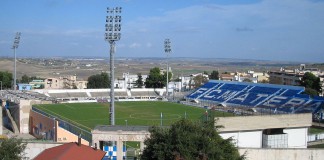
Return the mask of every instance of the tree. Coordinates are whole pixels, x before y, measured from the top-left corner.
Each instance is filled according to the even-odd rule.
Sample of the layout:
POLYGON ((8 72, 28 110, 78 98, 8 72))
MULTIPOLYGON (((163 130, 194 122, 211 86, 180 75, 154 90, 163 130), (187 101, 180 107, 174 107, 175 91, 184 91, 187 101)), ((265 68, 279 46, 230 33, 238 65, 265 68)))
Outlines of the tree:
POLYGON ((199 75, 193 78, 194 84, 194 88, 197 88, 204 84, 208 81, 207 77, 206 77, 202 75, 199 75))
POLYGON ((99 74, 93 75, 89 77, 88 76, 88 81, 87 88, 109 88, 110 86, 110 78, 107 73, 103 73, 99 74))
POLYGON ((145 87, 148 88, 163 88, 165 84, 164 83, 164 78, 162 74, 161 76, 160 69, 157 67, 155 67, 151 69, 150 68, 150 72, 147 78, 146 77, 145 87))
POLYGON ((181 80, 178 76, 178 78, 174 79, 174 82, 181 82, 181 80))
POLYGON ((13 138, 9 138, 11 139, 4 139, 0 141, 0 159, 3 160, 20 160, 24 158, 24 151, 26 147, 26 143, 23 143, 21 139, 13 138))
POLYGON ((143 79, 141 73, 139 73, 137 74, 138 78, 136 81, 136 85, 138 88, 142 88, 143 86, 143 79))
POLYGON ((31 78, 29 77, 25 74, 24 74, 21 79, 20 83, 28 83, 32 80, 29 79, 31 78))
POLYGON ((78 89, 78 88, 74 82, 72 85, 73 90, 74 89, 78 89))
POLYGON ((44 89, 44 84, 40 84, 39 90, 40 89, 44 89))
POLYGON ((162 77, 163 79, 163 86, 166 86, 167 79, 168 77, 168 82, 170 82, 172 77, 173 76, 171 72, 170 71, 167 76, 167 73, 168 72, 164 72, 162 77))
POLYGON ((219 78, 219 72, 214 70, 213 70, 211 74, 209 76, 210 79, 218 80, 219 78))
POLYGON ((259 82, 257 83, 269 83, 269 81, 265 79, 264 79, 259 82))
POLYGON ((176 122, 169 127, 171 128, 162 128, 154 126, 150 128, 150 138, 146 139, 144 143, 146 146, 140 159, 147 160, 165 160, 184 159, 188 160, 195 159, 232 160, 237 160, 244 159, 244 156, 240 156, 238 151, 236 147, 232 144, 232 139, 224 139, 218 134, 216 129, 214 125, 214 121, 212 120, 205 122, 195 122, 185 119, 176 122))
POLYGON ((315 90, 310 88, 305 88, 305 91, 301 94, 306 94, 311 96, 314 97, 312 96, 317 96, 318 94, 319 93, 315 90))
POLYGON ((306 72, 301 79, 300 84, 303 86, 307 89, 307 88, 312 89, 316 91, 317 91, 317 95, 322 92, 321 84, 320 79, 320 78, 315 76, 315 75, 310 72, 306 72))
POLYGON ((0 81, 2 81, 2 88, 4 89, 8 88, 12 88, 12 83, 13 79, 12 77, 12 73, 7 72, 7 71, 5 72, 1 72, 0 70, 0 81))
POLYGON ((30 77, 25 74, 24 74, 21 79, 20 81, 19 79, 19 83, 27 83, 27 84, 32 81, 36 79, 40 80, 44 80, 45 79, 34 76, 30 76, 30 77))
POLYGON ((281 79, 280 78, 272 77, 270 75, 269 83, 272 84, 283 84, 281 79))
POLYGON ((247 78, 246 77, 243 81, 243 82, 247 82, 251 83, 253 81, 251 79, 247 78))

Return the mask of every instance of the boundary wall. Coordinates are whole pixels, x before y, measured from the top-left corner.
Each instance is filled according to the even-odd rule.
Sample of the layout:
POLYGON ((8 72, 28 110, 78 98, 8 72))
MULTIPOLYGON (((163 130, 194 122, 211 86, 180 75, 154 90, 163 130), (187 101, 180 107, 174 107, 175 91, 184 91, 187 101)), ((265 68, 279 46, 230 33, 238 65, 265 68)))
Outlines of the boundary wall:
POLYGON ((324 150, 322 149, 269 149, 243 148, 238 148, 239 152, 241 155, 245 153, 246 155, 246 159, 249 160, 323 160, 324 154, 324 150))

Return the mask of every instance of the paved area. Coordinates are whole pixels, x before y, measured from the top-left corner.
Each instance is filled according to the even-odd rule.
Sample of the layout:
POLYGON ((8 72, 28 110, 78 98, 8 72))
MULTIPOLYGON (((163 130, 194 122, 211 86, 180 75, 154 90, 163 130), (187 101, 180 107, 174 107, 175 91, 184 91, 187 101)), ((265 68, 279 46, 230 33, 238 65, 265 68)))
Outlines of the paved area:
POLYGON ((35 140, 37 139, 33 136, 29 134, 16 134, 12 132, 12 131, 3 126, 3 135, 5 135, 9 138, 14 137, 26 140, 35 140))
POLYGON ((308 142, 308 146, 316 145, 320 144, 324 144, 324 140, 323 139, 319 140, 310 142, 308 142))
POLYGON ((312 126, 320 127, 324 128, 324 124, 323 123, 313 122, 312 121, 312 126))

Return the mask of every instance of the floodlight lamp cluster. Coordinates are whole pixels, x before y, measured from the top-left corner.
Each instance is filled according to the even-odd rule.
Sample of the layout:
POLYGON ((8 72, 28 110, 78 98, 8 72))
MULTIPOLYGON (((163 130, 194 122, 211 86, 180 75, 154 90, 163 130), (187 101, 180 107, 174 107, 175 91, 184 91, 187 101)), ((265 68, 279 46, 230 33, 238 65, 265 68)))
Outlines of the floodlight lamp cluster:
POLYGON ((170 53, 171 51, 171 44, 170 39, 165 39, 164 43, 165 51, 166 53, 170 53))
POLYGON ((105 36, 105 40, 111 43, 115 41, 116 41, 120 40, 121 36, 121 32, 120 34, 121 28, 121 16, 119 15, 121 12, 122 7, 117 7, 113 8, 107 8, 107 13, 110 15, 106 16, 106 26, 105 24, 106 31, 105 36))
POLYGON ((20 40, 21 32, 17 32, 15 37, 14 42, 12 49, 14 49, 18 48, 20 40))

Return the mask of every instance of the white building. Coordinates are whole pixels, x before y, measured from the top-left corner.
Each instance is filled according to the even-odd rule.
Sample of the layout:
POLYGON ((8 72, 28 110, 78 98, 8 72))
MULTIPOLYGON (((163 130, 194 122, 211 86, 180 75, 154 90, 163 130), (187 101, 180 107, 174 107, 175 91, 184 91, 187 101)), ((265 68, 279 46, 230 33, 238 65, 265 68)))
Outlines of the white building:
POLYGON ((220 125, 224 127, 219 130, 221 136, 226 139, 232 137, 236 146, 240 148, 307 148, 308 134, 308 129, 312 124, 312 114, 309 113, 305 114, 287 114, 273 115, 251 116, 224 117, 219 118, 215 125, 220 125))
POLYGON ((266 73, 261 72, 257 72, 249 70, 247 73, 243 72, 239 72, 224 74, 220 74, 220 80, 230 81, 247 82, 259 83, 263 81, 266 81, 266 83, 269 79, 269 75, 266 73))
POLYGON ((44 89, 71 89, 75 88, 79 89, 83 89, 87 88, 87 85, 88 81, 83 81, 77 80, 77 76, 73 75, 75 76, 61 76, 58 78, 47 78, 43 81, 45 81, 44 85, 45 83, 44 89))
MULTIPOLYGON (((137 88, 136 82, 138 79, 138 75, 136 74, 137 75, 132 75, 128 73, 123 73, 123 78, 121 79, 117 79, 114 81, 115 85, 114 83, 115 88, 124 89, 137 88)), ((148 75, 142 75, 143 87, 144 89, 145 85, 144 84, 148 75)))

